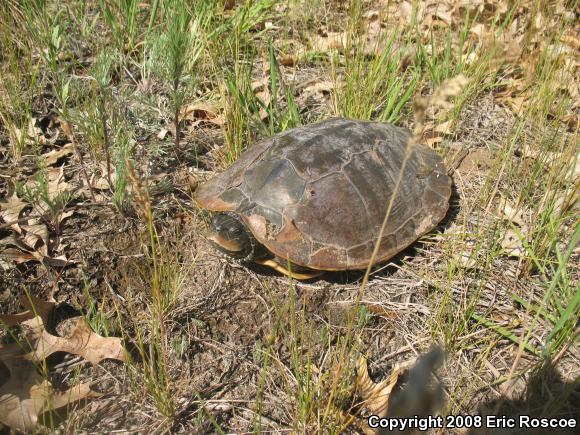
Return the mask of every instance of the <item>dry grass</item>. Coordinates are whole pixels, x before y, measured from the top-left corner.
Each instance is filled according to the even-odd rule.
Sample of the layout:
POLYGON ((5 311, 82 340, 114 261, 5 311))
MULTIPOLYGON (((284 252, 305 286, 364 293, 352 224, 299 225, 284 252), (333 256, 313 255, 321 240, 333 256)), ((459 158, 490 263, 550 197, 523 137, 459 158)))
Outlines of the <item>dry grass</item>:
MULTIPOLYGON (((0 314, 16 312, 18 295, 28 292, 80 310, 94 330, 103 335, 122 336, 130 358, 126 366, 107 361, 92 368, 71 356, 62 356, 45 375, 62 388, 83 379, 106 394, 61 420, 51 418, 48 430, 107 433, 116 430, 155 433, 358 433, 364 430, 365 408, 354 391, 357 357, 367 355, 372 378, 385 379, 396 364, 406 364, 439 342, 449 355, 438 375, 447 401, 442 413, 580 417, 578 326, 580 300, 578 116, 579 107, 577 2, 488 1, 454 2, 361 1, 208 1, 154 0, 150 2, 7 0, 0 7, 0 314), (260 268, 245 268, 218 255, 203 238, 207 216, 192 204, 191 194, 196 185, 231 163, 255 140, 332 115, 397 122, 414 130, 417 139, 442 153, 453 170, 454 187, 449 214, 437 229, 384 265, 363 273, 330 273, 311 283, 292 282, 260 268), (444 94, 448 80, 462 75, 468 82, 446 105, 432 97, 444 94)), ((1 343, 11 342, 12 332, 1 330, 1 343)))

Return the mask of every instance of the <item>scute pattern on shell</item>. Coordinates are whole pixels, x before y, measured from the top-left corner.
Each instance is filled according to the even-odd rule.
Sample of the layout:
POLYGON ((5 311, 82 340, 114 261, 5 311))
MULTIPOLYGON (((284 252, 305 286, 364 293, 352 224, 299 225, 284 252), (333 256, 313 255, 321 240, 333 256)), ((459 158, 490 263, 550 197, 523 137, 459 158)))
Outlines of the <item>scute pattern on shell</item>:
MULTIPOLYGON (((403 161, 409 134, 408 130, 384 123, 334 118, 315 124, 286 131, 251 146, 229 169, 200 186, 195 193, 195 199, 200 206, 215 211, 234 211, 240 214, 257 239, 275 254, 299 265, 322 270, 366 269, 403 161)), ((398 193, 395 198, 376 262, 387 260, 434 227, 447 213, 451 191, 451 179, 446 173, 441 157, 428 148, 417 145, 408 161, 398 193)))

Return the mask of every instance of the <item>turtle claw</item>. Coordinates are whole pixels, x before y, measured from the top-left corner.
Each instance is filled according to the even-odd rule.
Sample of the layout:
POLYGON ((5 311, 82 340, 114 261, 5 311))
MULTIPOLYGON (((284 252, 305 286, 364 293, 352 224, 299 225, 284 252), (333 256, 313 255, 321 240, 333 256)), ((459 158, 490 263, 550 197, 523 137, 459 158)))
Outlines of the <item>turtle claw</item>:
POLYGON ((282 266, 282 265, 271 259, 267 259, 263 260, 255 260, 256 263, 273 268, 275 270, 291 278, 299 280, 306 280, 315 278, 323 274, 324 271, 315 270, 306 273, 302 273, 294 272, 282 266))

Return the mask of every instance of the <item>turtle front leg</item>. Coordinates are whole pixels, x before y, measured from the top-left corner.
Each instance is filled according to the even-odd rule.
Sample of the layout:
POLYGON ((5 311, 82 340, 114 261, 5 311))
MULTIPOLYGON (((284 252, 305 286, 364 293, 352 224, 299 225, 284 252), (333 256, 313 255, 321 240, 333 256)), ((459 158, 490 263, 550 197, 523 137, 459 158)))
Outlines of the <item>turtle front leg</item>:
POLYGON ((282 265, 271 259, 260 259, 255 261, 256 263, 273 268, 275 270, 285 275, 294 279, 301 280, 306 280, 318 277, 324 273, 324 271, 313 270, 309 272, 304 273, 300 273, 291 271, 284 267, 282 265))

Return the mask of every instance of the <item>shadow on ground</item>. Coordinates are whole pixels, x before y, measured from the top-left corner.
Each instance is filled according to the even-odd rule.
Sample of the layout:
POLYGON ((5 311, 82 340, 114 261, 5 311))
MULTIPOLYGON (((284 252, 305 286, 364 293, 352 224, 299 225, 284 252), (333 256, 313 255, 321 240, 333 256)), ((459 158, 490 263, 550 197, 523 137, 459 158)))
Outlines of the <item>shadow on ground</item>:
POLYGON ((522 428, 518 427, 511 429, 488 429, 473 430, 468 433, 472 435, 487 434, 513 434, 518 433, 543 434, 547 433, 556 434, 569 434, 578 433, 578 426, 580 422, 580 377, 571 382, 566 382, 550 360, 545 360, 532 373, 526 384, 525 391, 518 397, 508 399, 500 398, 483 403, 479 408, 479 413, 484 416, 491 415, 509 418, 515 418, 516 427, 521 416, 528 416, 532 418, 543 418, 576 419, 576 429, 550 428, 522 428))

